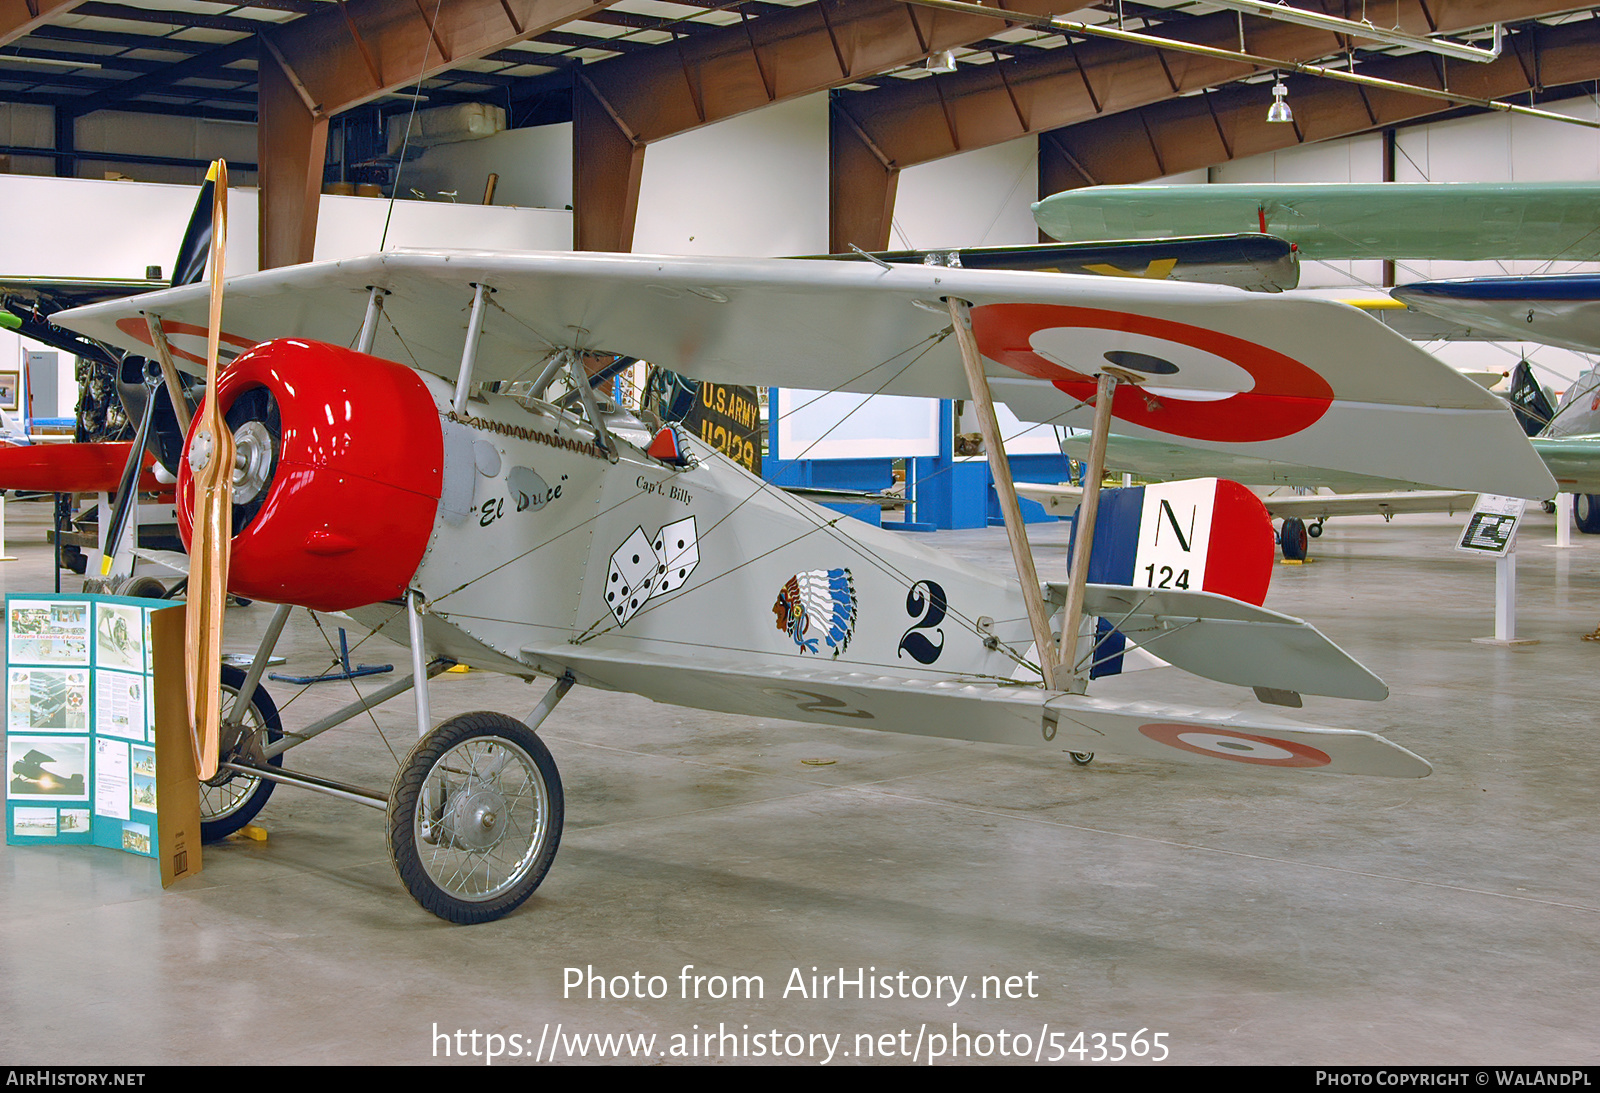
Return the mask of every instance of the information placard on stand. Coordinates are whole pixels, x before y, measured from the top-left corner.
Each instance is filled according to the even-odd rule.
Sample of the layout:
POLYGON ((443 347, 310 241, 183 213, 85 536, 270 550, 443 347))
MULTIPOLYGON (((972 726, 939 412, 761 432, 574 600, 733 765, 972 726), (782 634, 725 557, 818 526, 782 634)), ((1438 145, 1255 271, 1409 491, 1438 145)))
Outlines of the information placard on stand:
POLYGON ((6 843, 18 845, 97 845, 160 860, 164 883, 198 870, 198 793, 185 722, 174 735, 168 708, 159 731, 156 699, 158 659, 152 653, 152 628, 171 635, 176 617, 176 673, 168 663, 159 677, 168 691, 175 683, 181 720, 183 611, 148 599, 66 594, 12 594, 4 603, 7 754, 6 843), (164 795, 174 793, 173 807, 157 809, 164 795))

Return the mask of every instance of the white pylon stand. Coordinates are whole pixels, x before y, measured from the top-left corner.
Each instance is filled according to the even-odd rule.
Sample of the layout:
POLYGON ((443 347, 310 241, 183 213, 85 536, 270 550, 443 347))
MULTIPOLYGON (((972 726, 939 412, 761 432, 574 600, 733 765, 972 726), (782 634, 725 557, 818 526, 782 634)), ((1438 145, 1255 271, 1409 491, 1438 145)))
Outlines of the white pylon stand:
POLYGON ((6 553, 5 536, 4 497, 0 494, 0 561, 12 561, 17 560, 16 556, 12 556, 6 553))
POLYGON ((1574 495, 1570 493, 1559 493, 1556 497, 1556 539, 1554 546, 1558 548, 1572 548, 1571 535, 1573 520, 1574 495))
POLYGON ((1538 644, 1540 639, 1519 638, 1515 637, 1516 613, 1516 548, 1514 543, 1505 553, 1496 559, 1495 630, 1494 637, 1484 637, 1471 639, 1475 643, 1502 646, 1522 646, 1538 644))

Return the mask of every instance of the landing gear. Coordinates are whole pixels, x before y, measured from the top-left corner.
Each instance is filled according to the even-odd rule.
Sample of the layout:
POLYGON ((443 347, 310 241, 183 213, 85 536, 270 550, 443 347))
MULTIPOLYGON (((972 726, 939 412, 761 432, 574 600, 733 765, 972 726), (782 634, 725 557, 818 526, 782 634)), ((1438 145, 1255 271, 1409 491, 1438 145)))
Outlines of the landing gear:
POLYGON ((1320 520, 1307 527, 1307 534, 1312 538, 1320 538, 1323 532, 1323 521, 1320 520))
POLYGON ((1279 541, 1282 555, 1285 561, 1304 561, 1308 552, 1308 534, 1305 522, 1301 518, 1290 517, 1283 520, 1279 536, 1279 541))
POLYGON ((1586 534, 1600 534, 1600 495, 1576 494, 1574 498, 1573 514, 1575 524, 1579 531, 1586 534))
POLYGON ((1075 765, 1085 766, 1089 765, 1094 759, 1094 753, 1090 752, 1081 753, 1079 752, 1068 752, 1070 758, 1075 765))
POLYGON ((418 742, 398 773, 388 807, 388 845, 399 877, 423 909, 460 925, 491 921, 512 911, 529 897, 545 877, 558 848, 564 817, 563 793, 557 768, 542 740, 525 723, 503 714, 477 711, 449 719, 418 742))
MULTIPOLYGON (((240 693, 245 682, 245 671, 223 664, 221 671, 223 741, 221 749, 223 761, 241 754, 248 756, 262 746, 280 740, 282 733, 278 711, 265 688, 258 685, 248 706, 239 711, 240 693), (230 732, 236 721, 238 730, 230 732)), ((272 793, 275 783, 264 778, 220 770, 216 778, 201 785, 201 839, 204 844, 219 841, 244 827, 262 808, 272 793)), ((282 766, 281 753, 267 761, 274 766, 282 766)))

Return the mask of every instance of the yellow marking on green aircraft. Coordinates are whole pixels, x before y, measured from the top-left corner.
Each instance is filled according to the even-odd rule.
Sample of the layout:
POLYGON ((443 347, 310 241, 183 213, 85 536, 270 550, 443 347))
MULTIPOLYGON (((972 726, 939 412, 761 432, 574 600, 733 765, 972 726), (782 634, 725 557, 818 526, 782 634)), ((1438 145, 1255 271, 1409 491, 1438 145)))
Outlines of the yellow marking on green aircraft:
POLYGON ((1124 270, 1109 264, 1086 264, 1083 268, 1090 272, 1108 276, 1154 279, 1165 279, 1170 276, 1177 263, 1176 257, 1150 261, 1142 273, 1124 270))

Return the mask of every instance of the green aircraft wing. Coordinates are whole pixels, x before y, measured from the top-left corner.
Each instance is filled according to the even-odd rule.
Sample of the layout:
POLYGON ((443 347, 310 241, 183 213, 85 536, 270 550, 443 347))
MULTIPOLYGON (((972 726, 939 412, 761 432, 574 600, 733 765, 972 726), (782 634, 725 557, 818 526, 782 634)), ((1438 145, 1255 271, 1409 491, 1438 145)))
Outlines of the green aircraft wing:
POLYGON ((1589 182, 1548 182, 1540 183, 1398 183, 1236 184, 1093 187, 1060 192, 1033 205, 1039 228, 1060 241, 1124 239, 1255 231, 1273 234, 1296 244, 1302 259, 1325 260, 1370 258, 1464 260, 1600 260, 1600 184, 1589 182))

